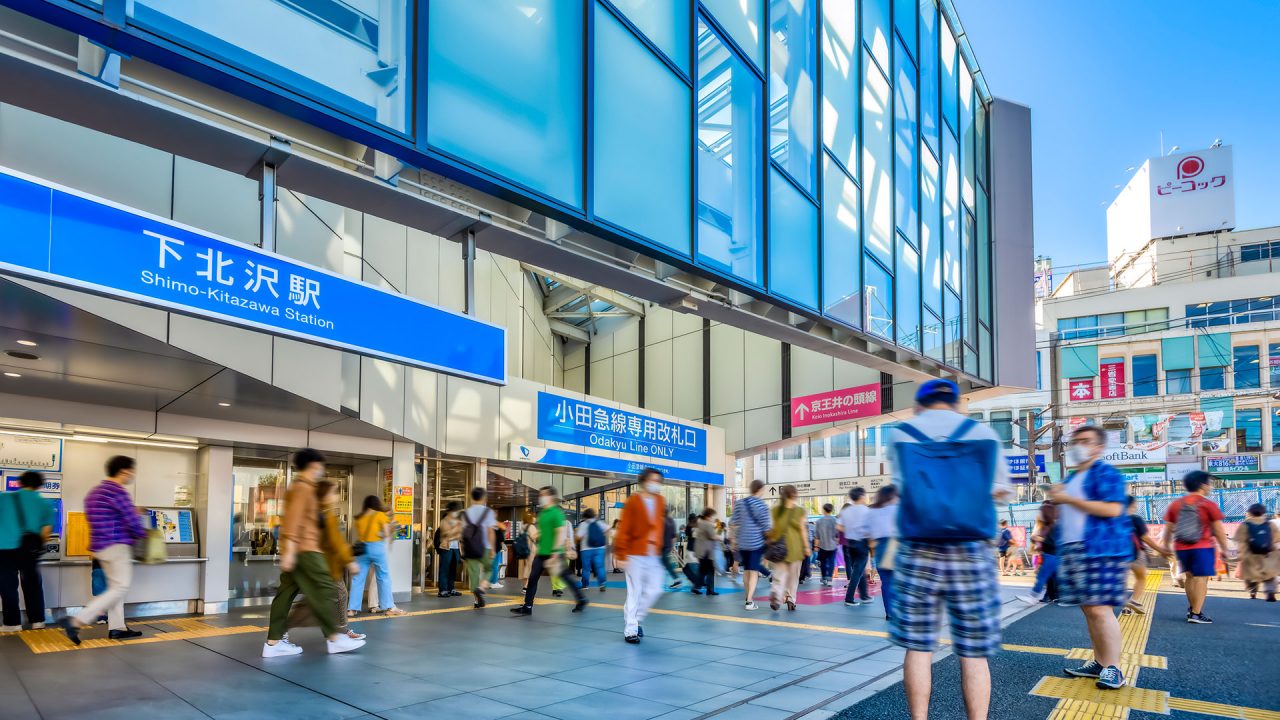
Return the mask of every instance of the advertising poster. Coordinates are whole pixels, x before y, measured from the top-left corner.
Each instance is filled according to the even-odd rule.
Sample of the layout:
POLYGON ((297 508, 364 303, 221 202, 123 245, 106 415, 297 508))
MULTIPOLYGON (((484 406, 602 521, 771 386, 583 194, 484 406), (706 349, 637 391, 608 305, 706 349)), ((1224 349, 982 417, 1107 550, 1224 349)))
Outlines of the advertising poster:
POLYGON ((1101 399, 1113 399, 1126 397, 1126 388, 1125 384, 1126 378, 1124 360, 1112 361, 1114 362, 1104 362, 1099 366, 1101 383, 1100 394, 1101 399))
POLYGON ((393 513, 398 515, 403 514, 411 515, 413 511, 414 501, 414 488, 411 486, 399 486, 394 488, 394 500, 393 513))
POLYGON ((1088 401, 1094 399, 1094 382, 1091 377, 1086 379, 1075 379, 1069 381, 1069 389, 1068 393, 1069 401, 1088 401))
POLYGON ((864 385, 838 390, 793 398, 791 402, 791 422, 793 427, 841 421, 876 415, 881 412, 880 386, 877 382, 864 385))

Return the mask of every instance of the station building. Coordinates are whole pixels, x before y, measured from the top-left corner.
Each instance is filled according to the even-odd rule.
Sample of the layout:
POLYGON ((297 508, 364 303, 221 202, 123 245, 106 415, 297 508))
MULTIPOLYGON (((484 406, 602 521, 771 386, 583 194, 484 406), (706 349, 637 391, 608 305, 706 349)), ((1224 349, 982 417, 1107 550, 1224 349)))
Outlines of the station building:
POLYGON ((41 469, 59 509, 57 536, 45 567, 50 607, 82 606, 90 591, 82 501, 111 454, 137 457, 136 503, 150 509, 169 539, 169 561, 139 568, 128 600, 133 612, 214 612, 269 600, 277 577, 275 536, 292 450, 309 445, 325 452, 351 515, 368 494, 381 496, 402 528, 392 550, 394 592, 402 598, 436 583, 430 537, 446 507, 480 485, 517 532, 540 486, 555 485, 572 516, 591 506, 612 520, 641 467, 663 469, 675 516, 714 505, 755 472, 753 458, 804 441, 832 447, 908 407, 915 382, 949 376, 974 397, 1032 385, 1030 126, 1029 109, 991 96, 950 0, 743 2, 351 0, 0 0, 0 464, 6 477, 41 469))

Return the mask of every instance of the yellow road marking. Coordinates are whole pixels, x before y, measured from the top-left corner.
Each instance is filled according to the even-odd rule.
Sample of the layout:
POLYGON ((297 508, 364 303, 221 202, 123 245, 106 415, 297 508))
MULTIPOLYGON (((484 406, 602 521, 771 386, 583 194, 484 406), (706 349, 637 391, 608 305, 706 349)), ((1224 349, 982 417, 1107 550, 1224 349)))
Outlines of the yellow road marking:
POLYGON ((1243 720, 1280 720, 1280 712, 1268 710, 1242 707, 1209 702, 1176 698, 1171 697, 1168 703, 1170 708, 1181 711, 1228 718, 1235 718, 1243 720))

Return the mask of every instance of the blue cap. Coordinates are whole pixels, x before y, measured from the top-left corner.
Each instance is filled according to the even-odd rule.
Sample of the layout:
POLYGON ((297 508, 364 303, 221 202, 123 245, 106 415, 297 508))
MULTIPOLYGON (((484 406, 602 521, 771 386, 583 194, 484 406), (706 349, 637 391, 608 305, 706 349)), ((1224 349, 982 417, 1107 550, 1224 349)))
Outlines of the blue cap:
POLYGON ((937 402, 947 402, 953 404, 959 403, 960 393, 957 384, 950 380, 944 379, 935 379, 923 383, 918 389, 915 396, 916 403, 920 405, 930 405, 937 402))

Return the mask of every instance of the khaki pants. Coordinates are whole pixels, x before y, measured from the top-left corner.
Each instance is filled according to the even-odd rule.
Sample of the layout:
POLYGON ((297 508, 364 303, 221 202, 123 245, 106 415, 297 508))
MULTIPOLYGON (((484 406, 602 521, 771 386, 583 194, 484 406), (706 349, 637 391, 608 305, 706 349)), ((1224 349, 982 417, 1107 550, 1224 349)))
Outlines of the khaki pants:
POLYGON ((771 564, 774 574, 770 594, 772 601, 779 602, 795 599, 798 587, 799 575, 802 561, 794 562, 779 562, 771 564))
MULTIPOLYGON (((290 629, 298 627, 311 627, 320 626, 320 623, 308 601, 304 598, 303 600, 295 601, 291 607, 286 626, 290 629)), ((335 580, 335 591, 333 598, 336 602, 332 610, 333 616, 336 620, 338 633, 345 633, 349 630, 347 616, 348 590, 344 582, 340 580, 335 580)))
POLYGON ((480 558, 471 558, 465 559, 465 564, 469 587, 472 591, 488 589, 489 585, 488 579, 492 570, 494 555, 492 550, 487 550, 484 556, 480 558))
POLYGON ((99 562, 107 579, 108 587, 104 593, 93 598, 75 618, 83 625, 92 625, 100 615, 105 613, 108 618, 108 626, 110 630, 126 630, 124 615, 124 600, 131 586, 133 558, 131 545, 115 544, 106 547, 94 554, 94 558, 99 562))
POLYGON ((287 572, 281 571, 279 588, 271 606, 268 640, 279 640, 287 630, 289 617, 293 603, 298 594, 302 593, 325 637, 329 638, 338 634, 337 619, 333 611, 338 584, 330 577, 326 558, 320 552, 299 552, 296 557, 294 570, 287 572))

